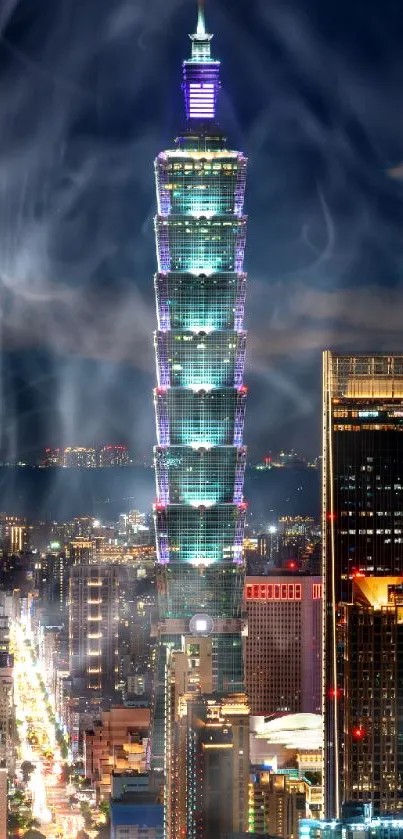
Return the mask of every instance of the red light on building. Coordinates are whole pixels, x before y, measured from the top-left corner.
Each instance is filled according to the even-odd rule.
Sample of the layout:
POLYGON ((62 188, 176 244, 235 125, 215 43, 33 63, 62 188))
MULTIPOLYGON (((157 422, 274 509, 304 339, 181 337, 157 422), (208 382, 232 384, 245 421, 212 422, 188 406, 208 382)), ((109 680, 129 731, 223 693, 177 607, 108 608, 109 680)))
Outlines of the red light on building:
POLYGON ((329 687, 327 694, 329 699, 335 699, 341 697, 343 693, 343 689, 339 688, 335 689, 336 688, 332 687, 330 689, 329 687))
POLYGON ((290 561, 287 565, 288 568, 291 569, 295 569, 297 567, 295 562, 294 561, 290 561))
POLYGON ((360 725, 353 728, 351 734, 352 732, 352 738, 357 742, 362 741, 365 737, 367 733, 365 728, 361 725, 360 725))
POLYGON ((327 515, 327 520, 330 521, 335 521, 336 519, 336 514, 332 512, 329 512, 327 515))
POLYGON ((154 507, 157 512, 158 512, 162 511, 166 509, 166 505, 161 502, 157 501, 156 500, 154 507))

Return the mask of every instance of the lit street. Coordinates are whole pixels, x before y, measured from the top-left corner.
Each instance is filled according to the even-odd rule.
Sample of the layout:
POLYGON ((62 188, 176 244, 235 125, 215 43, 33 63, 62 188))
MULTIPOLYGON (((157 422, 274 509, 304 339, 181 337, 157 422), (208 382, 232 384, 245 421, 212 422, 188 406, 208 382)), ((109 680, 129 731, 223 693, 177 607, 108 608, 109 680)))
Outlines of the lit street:
POLYGON ((31 648, 27 643, 22 627, 14 621, 11 630, 11 650, 14 655, 15 691, 16 721, 20 743, 18 749, 17 772, 19 780, 23 779, 21 767, 26 761, 35 766, 26 785, 32 796, 32 815, 40 825, 40 830, 48 837, 74 837, 78 831, 84 828, 84 820, 81 814, 73 810, 69 800, 72 791, 62 780, 62 761, 54 724, 50 717, 40 678, 39 667, 33 658, 31 648))

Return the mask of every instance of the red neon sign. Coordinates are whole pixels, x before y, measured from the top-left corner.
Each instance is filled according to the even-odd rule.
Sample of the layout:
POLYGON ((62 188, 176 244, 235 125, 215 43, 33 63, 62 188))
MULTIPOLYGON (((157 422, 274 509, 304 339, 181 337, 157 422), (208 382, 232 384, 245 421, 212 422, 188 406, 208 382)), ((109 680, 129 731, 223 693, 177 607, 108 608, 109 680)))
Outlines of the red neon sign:
POLYGON ((302 587, 300 583, 276 583, 252 584, 246 584, 245 596, 247 600, 262 601, 300 601, 302 598, 302 587))
POLYGON ((312 594, 313 600, 321 600, 322 598, 322 584, 320 583, 314 583, 312 589, 312 594))

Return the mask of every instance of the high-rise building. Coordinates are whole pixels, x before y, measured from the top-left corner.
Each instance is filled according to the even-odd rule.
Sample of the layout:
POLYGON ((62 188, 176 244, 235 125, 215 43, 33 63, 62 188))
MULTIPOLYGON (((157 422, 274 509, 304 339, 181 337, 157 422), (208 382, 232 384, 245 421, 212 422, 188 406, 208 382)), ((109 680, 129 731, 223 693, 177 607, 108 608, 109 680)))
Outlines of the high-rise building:
POLYGON ((97 457, 95 448, 89 448, 73 446, 69 446, 64 449, 62 456, 62 463, 63 467, 72 468, 95 468, 97 465, 97 457))
POLYGON ((166 704, 167 715, 165 744, 166 754, 165 818, 167 839, 172 839, 184 835, 202 839, 235 829, 246 829, 248 821, 249 739, 249 705, 245 694, 213 695, 212 638, 188 635, 182 638, 181 649, 170 650, 167 667, 166 704), (221 776, 217 783, 216 772, 221 776), (225 788, 225 803, 223 798, 225 788))
POLYGON ((278 526, 273 524, 269 526, 267 532, 259 534, 258 539, 258 549, 259 555, 271 563, 271 567, 277 566, 280 550, 280 535, 278 526))
POLYGON ((26 518, 5 514, 0 514, 0 525, 1 541, 3 550, 10 554, 16 554, 29 550, 30 536, 26 518))
POLYGON ((15 771, 15 718, 14 695, 14 665, 13 656, 7 652, 0 652, 0 764, 4 762, 11 776, 15 771))
MULTIPOLYGON (((323 540, 324 584, 324 641, 325 789, 325 817, 339 816, 341 802, 345 799, 347 778, 359 771, 365 743, 351 751, 348 745, 354 733, 346 730, 346 720, 349 716, 348 697, 344 695, 345 686, 351 683, 354 658, 350 660, 345 651, 344 604, 352 603, 354 580, 361 576, 372 577, 398 576, 402 574, 403 562, 403 355, 382 354, 378 355, 342 355, 327 351, 324 356, 323 540)), ((375 784, 381 772, 381 752, 375 751, 365 764, 370 785, 375 784)), ((367 660, 391 655, 391 650, 381 650, 381 634, 370 631, 372 650, 365 648, 367 660)), ((393 706, 394 680, 384 685, 385 695, 382 700, 393 706)), ((390 724, 386 720, 384 737, 390 737, 391 751, 396 747, 396 738, 386 733, 390 724)), ((360 787, 354 791, 354 797, 364 800, 367 796, 364 788, 360 787)), ((384 804, 380 801, 380 813, 384 804)))
POLYGON ((45 455, 41 461, 40 465, 44 467, 59 466, 63 466, 63 451, 58 448, 53 449, 48 446, 45 450, 45 455))
POLYGON ((5 610, 3 604, 0 603, 0 652, 9 652, 10 630, 10 620, 7 614, 5 614, 5 610))
POLYGON ((68 551, 70 559, 70 563, 73 565, 77 565, 82 564, 86 565, 92 562, 94 551, 94 542, 92 539, 80 537, 68 543, 68 551))
POLYGON ((49 576, 49 580, 47 590, 47 608, 51 608, 53 614, 58 615, 62 618, 67 617, 69 590, 69 578, 71 559, 62 552, 55 552, 46 556, 49 576))
POLYGON ((154 712, 153 761, 155 768, 163 768, 163 740, 165 661, 167 644, 177 644, 182 634, 211 635, 213 651, 213 689, 222 693, 243 691, 241 617, 244 573, 242 547, 246 505, 242 499, 246 451, 242 444, 247 387, 243 383, 245 336, 243 323, 246 276, 243 272, 246 220, 243 210, 247 158, 241 153, 227 148, 226 139, 216 121, 220 63, 211 56, 211 35, 206 32, 202 1, 200 5, 196 34, 191 35, 191 57, 183 63, 183 84, 187 123, 175 141, 175 148, 159 153, 155 163, 158 209, 155 224, 158 264, 155 280, 158 326, 155 338, 158 384, 155 393, 158 444, 155 450, 157 501, 155 506, 160 622, 160 648, 154 712))
POLYGON ((7 839, 8 832, 7 831, 7 823, 8 801, 7 793, 8 791, 8 773, 5 761, 1 761, 0 764, 0 839, 7 839))
POLYGON ((279 839, 298 839, 299 833, 299 822, 310 815, 310 782, 305 778, 299 776, 296 770, 284 770, 280 773, 272 772, 265 769, 256 769, 251 775, 251 781, 249 787, 249 832, 261 835, 268 834, 279 839))
POLYGON ((96 692, 103 696, 113 693, 118 680, 119 659, 118 654, 118 619, 119 615, 118 576, 115 567, 104 565, 76 565, 71 568, 69 592, 69 668, 71 676, 81 684, 83 689, 96 692))
POLYGON ((94 528, 94 518, 87 516, 81 516, 73 519, 64 526, 61 534, 64 542, 72 539, 89 539, 92 537, 94 528))
POLYGON ((123 445, 104 445, 98 452, 98 463, 101 468, 116 466, 129 465, 129 455, 128 448, 123 445))
POLYGON ((352 602, 343 606, 343 644, 348 665, 344 670, 345 730, 344 792, 345 800, 371 802, 374 813, 395 813, 403 808, 403 745, 401 737, 401 710, 403 699, 403 577, 358 577, 354 580, 352 602))
POLYGON ((180 649, 170 650, 167 663, 166 699, 165 752, 165 811, 166 839, 174 839, 175 836, 186 835, 187 820, 186 816, 187 736, 187 702, 203 693, 212 693, 212 640, 203 636, 195 640, 192 636, 183 636, 180 649))
MULTIPOLYGON (((247 829, 248 785, 248 717, 249 711, 245 696, 241 694, 239 698, 234 695, 226 697, 203 696, 189 700, 186 705, 187 758, 186 809, 186 836, 196 839, 212 839, 232 830, 247 829)), ((179 835, 173 832, 172 837, 179 835)))
POLYGON ((322 577, 284 574, 245 578, 245 607, 248 629, 244 640, 245 662, 245 681, 250 703, 252 715, 268 715, 278 713, 321 713, 322 605, 322 577))

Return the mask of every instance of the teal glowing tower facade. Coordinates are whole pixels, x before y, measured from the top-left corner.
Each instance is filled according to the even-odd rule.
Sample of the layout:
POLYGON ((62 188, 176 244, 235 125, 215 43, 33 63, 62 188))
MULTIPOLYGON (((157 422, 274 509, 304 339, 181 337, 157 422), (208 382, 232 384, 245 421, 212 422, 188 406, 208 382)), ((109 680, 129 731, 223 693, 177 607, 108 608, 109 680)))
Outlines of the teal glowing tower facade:
POLYGON ((158 154, 155 164, 158 211, 155 221, 158 268, 155 281, 158 328, 155 338, 158 383, 154 393, 158 441, 155 450, 157 498, 155 505, 160 629, 159 662, 154 711, 153 748, 154 765, 162 764, 164 704, 164 666, 166 645, 175 645, 183 634, 208 634, 212 636, 214 689, 222 694, 243 691, 241 616, 244 574, 242 545, 246 507, 242 496, 246 455, 243 440, 246 388, 243 382, 246 335, 243 328, 246 277, 243 266, 247 218, 243 212, 247 160, 242 153, 229 150, 215 119, 220 66, 211 56, 211 36, 205 32, 203 5, 200 1, 197 32, 191 36, 191 58, 183 63, 183 87, 187 123, 175 142, 175 148, 158 154))

